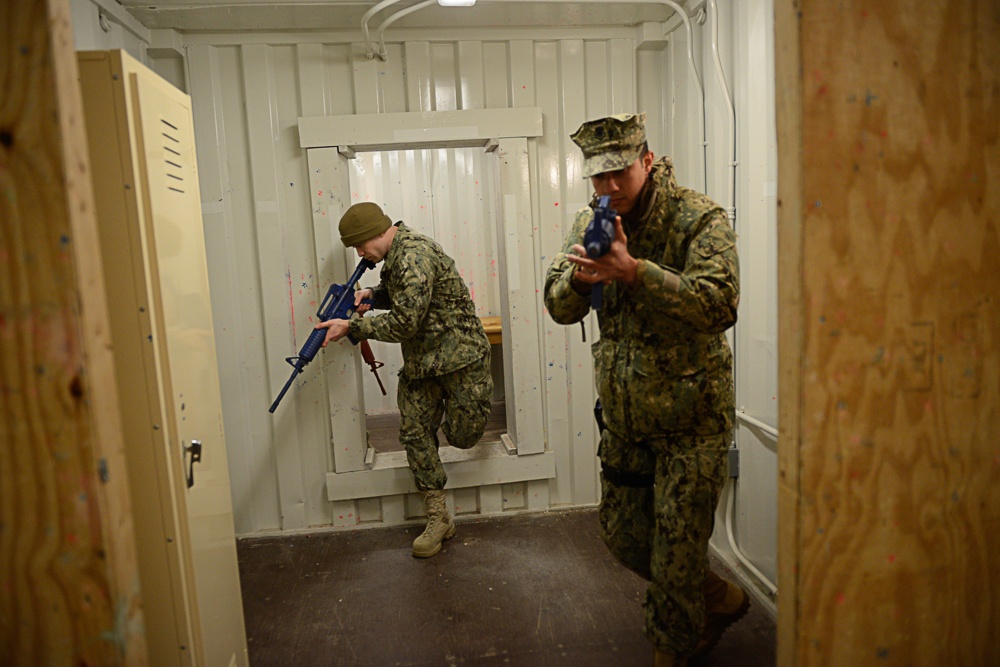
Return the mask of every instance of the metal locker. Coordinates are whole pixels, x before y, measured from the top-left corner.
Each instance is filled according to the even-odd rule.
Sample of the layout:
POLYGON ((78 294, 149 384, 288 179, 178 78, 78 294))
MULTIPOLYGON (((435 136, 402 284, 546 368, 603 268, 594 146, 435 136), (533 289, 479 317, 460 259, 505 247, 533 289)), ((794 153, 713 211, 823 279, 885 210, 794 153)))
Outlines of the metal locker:
POLYGON ((79 52, 78 59, 90 151, 117 380, 126 437, 126 457, 133 508, 146 637, 152 664, 228 666, 248 664, 212 321, 190 98, 123 51, 79 52))

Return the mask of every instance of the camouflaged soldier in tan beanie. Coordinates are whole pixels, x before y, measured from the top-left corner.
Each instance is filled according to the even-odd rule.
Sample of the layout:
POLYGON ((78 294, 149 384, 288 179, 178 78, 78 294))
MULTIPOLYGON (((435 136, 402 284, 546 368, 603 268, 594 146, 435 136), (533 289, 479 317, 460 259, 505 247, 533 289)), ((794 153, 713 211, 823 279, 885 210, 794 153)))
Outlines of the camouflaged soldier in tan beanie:
POLYGON ((491 349, 468 288, 452 260, 437 242, 399 222, 394 226, 378 205, 367 202, 352 205, 340 220, 339 229, 344 246, 356 248, 357 255, 375 263, 384 261, 378 287, 359 290, 355 298, 356 311, 363 314, 372 308, 389 312, 372 317, 349 320, 329 320, 316 326, 328 330, 323 346, 350 334, 356 340, 371 339, 400 344, 403 360, 397 391, 397 402, 400 414, 400 443, 404 446, 416 488, 423 493, 427 518, 426 529, 413 541, 412 554, 418 557, 430 557, 439 552, 444 541, 456 535, 456 527, 447 508, 444 487, 448 478, 439 457, 437 432, 440 427, 450 445, 463 449, 472 448, 482 437, 491 409, 493 382, 490 370, 491 349), (361 303, 370 297, 372 305, 361 303))
POLYGON ((392 226, 390 219, 376 203, 364 202, 351 206, 342 217, 339 224, 339 230, 343 244, 347 247, 355 247, 364 242, 381 235, 392 226))
POLYGON ((562 252, 555 258, 545 278, 545 306, 556 323, 580 323, 590 310, 592 285, 603 283, 603 307, 598 312, 600 338, 594 345, 595 372, 603 424, 599 448, 602 494, 599 516, 604 540, 616 557, 650 582, 646 597, 646 634, 656 648, 656 665, 685 665, 689 657, 710 651, 726 628, 747 613, 749 598, 745 591, 710 572, 707 550, 717 504, 726 476, 727 451, 735 418, 731 352, 724 332, 736 322, 739 293, 738 264, 735 235, 723 209, 702 194, 677 185, 670 159, 655 160, 646 144, 645 114, 624 114, 585 122, 572 137, 583 153, 582 175, 589 177, 597 196, 607 195, 619 216, 611 249, 603 257, 589 260, 581 242, 594 213, 589 207, 579 211, 562 252))

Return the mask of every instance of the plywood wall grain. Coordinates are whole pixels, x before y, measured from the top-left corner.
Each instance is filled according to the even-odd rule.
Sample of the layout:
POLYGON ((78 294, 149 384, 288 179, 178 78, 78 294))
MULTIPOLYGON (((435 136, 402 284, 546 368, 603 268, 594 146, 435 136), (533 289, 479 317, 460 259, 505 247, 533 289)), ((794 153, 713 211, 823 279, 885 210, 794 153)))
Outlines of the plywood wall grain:
POLYGON ((0 5, 0 42, 3 46, 0 77, 6 84, 0 104, 0 481, 0 663, 7 665, 147 664, 120 419, 118 409, 89 163, 68 3, 63 0, 40 2, 16 0, 0 5))
POLYGON ((789 435, 782 453, 781 521, 783 525, 780 660, 783 665, 947 664, 982 665, 1000 663, 1000 646, 990 637, 1000 625, 1000 345, 1000 270, 1000 40, 1000 5, 966 0, 958 2, 782 2, 778 8, 779 80, 779 165, 782 349, 782 409, 783 432, 789 435))

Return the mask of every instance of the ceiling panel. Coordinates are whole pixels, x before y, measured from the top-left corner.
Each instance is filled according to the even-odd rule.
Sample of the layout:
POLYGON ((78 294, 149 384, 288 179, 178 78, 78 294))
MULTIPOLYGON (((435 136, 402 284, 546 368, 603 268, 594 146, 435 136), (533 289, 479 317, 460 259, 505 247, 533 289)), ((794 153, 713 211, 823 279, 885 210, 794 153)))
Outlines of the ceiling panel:
MULTIPOLYGON (((154 3, 149 0, 118 0, 133 16, 148 28, 168 28, 186 32, 319 30, 360 29, 363 15, 377 3, 351 0, 329 0, 325 2, 304 2, 300 0, 275 0, 271 2, 232 0, 226 2, 195 0, 161 0, 154 3)), ((624 26, 664 21, 675 12, 666 4, 652 0, 616 3, 567 1, 534 2, 529 0, 480 0, 474 7, 443 7, 432 5, 409 14, 393 23, 393 28, 464 27, 519 27, 624 26)), ((402 0, 382 8, 369 19, 369 30, 375 31, 382 22, 394 13, 416 4, 420 0, 402 0)))

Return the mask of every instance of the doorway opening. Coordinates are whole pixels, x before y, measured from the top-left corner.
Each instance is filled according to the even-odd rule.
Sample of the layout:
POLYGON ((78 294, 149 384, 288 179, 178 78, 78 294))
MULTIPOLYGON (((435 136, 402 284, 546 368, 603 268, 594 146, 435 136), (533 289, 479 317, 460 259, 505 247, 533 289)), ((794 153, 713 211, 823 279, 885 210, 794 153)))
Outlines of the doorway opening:
MULTIPOLYGON (((351 204, 368 201, 378 203, 394 222, 401 220, 410 228, 434 238, 454 260, 460 275, 466 283, 491 343, 491 370, 494 386, 490 417, 483 437, 477 447, 507 453, 507 395, 503 364, 501 284, 497 243, 498 219, 495 169, 496 155, 477 147, 359 151, 349 163, 351 204)), ((364 409, 368 448, 366 459, 372 465, 377 457, 383 465, 405 464, 405 455, 399 440, 399 416, 395 395, 402 358, 399 345, 372 340, 371 345, 376 359, 385 365, 378 371, 386 392, 384 396, 377 382, 364 381, 364 409)), ((439 431, 442 460, 451 459, 446 437, 439 431)), ((366 279, 366 285, 378 284, 381 266, 377 266, 366 279)))

